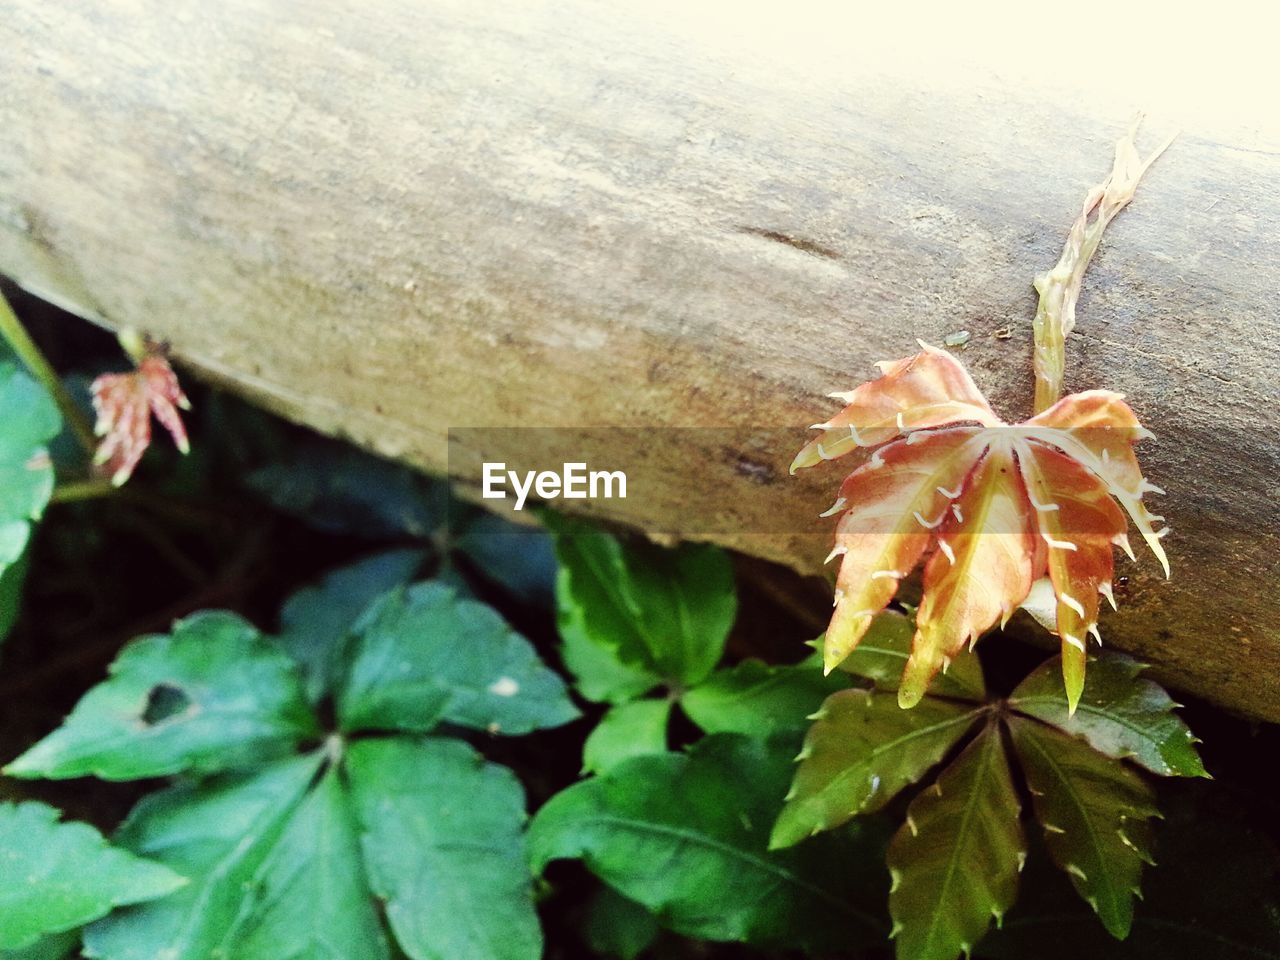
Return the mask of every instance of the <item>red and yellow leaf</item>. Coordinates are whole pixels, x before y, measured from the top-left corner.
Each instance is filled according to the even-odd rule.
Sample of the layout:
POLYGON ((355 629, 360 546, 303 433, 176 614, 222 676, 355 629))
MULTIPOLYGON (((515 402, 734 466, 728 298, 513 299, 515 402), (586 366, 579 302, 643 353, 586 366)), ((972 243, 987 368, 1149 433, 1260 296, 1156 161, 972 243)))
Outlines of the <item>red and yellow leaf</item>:
POLYGON ((856 449, 877 446, 911 431, 965 422, 994 426, 1001 423, 962 365, 948 353, 921 343, 922 351, 910 358, 878 363, 883 376, 863 384, 849 393, 831 395, 849 404, 827 422, 813 426, 823 433, 803 448, 791 464, 791 473, 846 454, 856 449))
POLYGON ((1056 630, 1062 641, 1063 674, 1070 709, 1073 713, 1083 687, 1088 633, 1096 635, 1100 595, 1110 595, 1116 545, 1127 546, 1125 517, 1110 494, 1107 484, 1072 457, 1029 439, 1017 443, 1018 464, 1033 506, 1038 534, 1047 548, 1047 568, 1056 598, 1056 630))
POLYGON ((917 629, 899 693, 899 704, 905 708, 919 703, 935 673, 998 621, 1003 625, 1026 597, 1037 573, 1034 567, 1037 551, 1032 532, 1031 506, 1008 443, 994 442, 949 512, 938 534, 938 548, 925 567, 923 600, 917 614, 917 629))
POLYGON ((856 647, 877 613, 892 600, 900 580, 916 566, 927 549, 934 530, 943 519, 952 500, 960 494, 967 476, 983 455, 988 442, 982 428, 961 428, 922 432, 887 445, 846 478, 833 511, 843 510, 832 556, 844 554, 836 586, 834 613, 826 634, 824 661, 828 672, 837 665, 856 647))
POLYGON ((157 350, 144 355, 133 372, 121 374, 104 374, 94 380, 91 388, 93 405, 97 415, 95 432, 103 438, 95 455, 95 463, 104 466, 113 484, 119 486, 128 480, 150 443, 152 414, 166 428, 180 451, 185 454, 189 449, 188 438, 177 408, 187 409, 189 404, 167 359, 157 350))

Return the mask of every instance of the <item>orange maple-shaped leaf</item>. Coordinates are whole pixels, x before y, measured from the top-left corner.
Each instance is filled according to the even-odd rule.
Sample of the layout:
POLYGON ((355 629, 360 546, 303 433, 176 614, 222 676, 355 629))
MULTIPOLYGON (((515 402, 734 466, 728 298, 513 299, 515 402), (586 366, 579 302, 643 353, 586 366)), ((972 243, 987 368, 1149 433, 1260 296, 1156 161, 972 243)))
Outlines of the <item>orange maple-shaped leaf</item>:
POLYGON ((151 442, 151 418, 152 414, 169 433, 178 449, 185 454, 189 449, 189 442, 178 409, 189 409, 189 404, 168 361, 160 349, 149 345, 132 373, 104 374, 94 380, 91 387, 93 405, 97 415, 95 431, 102 438, 94 459, 96 464, 103 466, 114 485, 119 486, 127 481, 151 442))
POLYGON ((840 513, 833 556, 842 555, 833 616, 826 635, 824 660, 830 671, 856 647, 876 614, 892 600, 899 581, 928 556, 912 651, 898 692, 904 708, 919 702, 935 673, 998 621, 1002 626, 1040 578, 1048 576, 1056 598, 1056 629, 1063 646, 1064 677, 1072 710, 1081 693, 1087 637, 1096 636, 1099 595, 1111 596, 1114 545, 1128 549, 1123 505, 1168 572, 1155 517, 1142 504, 1143 493, 1159 490, 1143 478, 1131 445, 1146 434, 1120 395, 1096 390, 1070 396, 1025 423, 1013 426, 1000 421, 957 359, 925 344, 921 354, 881 366, 884 375, 847 394, 848 407, 817 427, 823 434, 797 456, 792 471, 868 446, 878 449, 848 476, 829 515, 840 513))

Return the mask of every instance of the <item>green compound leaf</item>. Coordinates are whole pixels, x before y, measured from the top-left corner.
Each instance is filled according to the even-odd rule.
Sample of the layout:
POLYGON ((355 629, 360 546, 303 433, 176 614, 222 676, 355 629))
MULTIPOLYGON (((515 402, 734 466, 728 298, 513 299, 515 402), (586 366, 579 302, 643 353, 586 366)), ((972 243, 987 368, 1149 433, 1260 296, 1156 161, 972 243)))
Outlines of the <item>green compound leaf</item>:
POLYGON ((1194 747, 1197 739, 1174 711, 1177 705, 1160 686, 1139 676, 1145 666, 1130 658, 1116 653, 1089 659, 1083 693, 1074 715, 1070 714, 1062 685, 1059 658, 1053 658, 1032 672, 1013 692, 1008 703, 1013 709, 1051 724, 1068 733, 1083 738, 1097 751, 1111 758, 1130 759, 1156 774, 1167 776, 1208 776, 1194 747))
POLYGON ((983 712, 970 705, 926 697, 916 708, 904 711, 887 691, 845 690, 828 697, 818 714, 799 757, 801 762, 785 806, 774 827, 770 843, 775 848, 788 846, 819 832, 831 829, 858 815, 878 810, 942 759, 983 712))
POLYGON ((723 734, 706 737, 688 753, 634 757, 605 774, 570 787, 550 800, 534 819, 529 838, 535 869, 540 873, 552 859, 578 858, 608 885, 653 912, 664 926, 688 937, 845 951, 883 940, 886 930, 868 903, 882 903, 883 886, 870 891, 862 887, 874 873, 850 865, 876 863, 879 855, 865 835, 851 830, 789 850, 770 853, 766 848, 769 825, 775 817, 789 767, 788 751, 739 735, 723 734))
POLYGON ((523 790, 509 769, 487 763, 467 745, 454 740, 389 738, 359 741, 350 747, 346 763, 363 837, 365 860, 374 893, 386 902, 386 915, 402 949, 415 960, 537 960, 543 949, 522 833, 525 813, 523 790))
POLYGON ((303 588, 288 598, 281 611, 281 628, 277 640, 303 666, 309 698, 317 702, 336 680, 345 643, 362 614, 379 596, 396 587, 408 585, 424 559, 423 551, 395 550, 378 554, 328 574, 317 584, 303 588))
MULTIPOLYGON (((872 680, 882 690, 897 690, 910 654, 915 627, 912 618, 896 611, 886 610, 876 615, 870 627, 857 646, 839 665, 837 669, 872 680)), ((955 658, 945 670, 935 674, 927 692, 932 695, 980 701, 986 699, 986 690, 980 661, 972 652, 965 652, 955 658)), ((821 649, 821 637, 816 645, 821 649)))
POLYGON ((561 725, 579 716, 560 677, 541 662, 531 645, 486 604, 458 597, 451 588, 430 581, 383 596, 358 624, 345 682, 339 693, 339 717, 343 730, 396 730, 426 733, 442 721, 497 733, 518 734, 561 725))
POLYGON ((1124 764, 1100 754, 1083 741, 1034 721, 1011 717, 1010 730, 1031 793, 1036 816, 1044 828, 1046 844, 1055 862, 1070 876, 1072 884, 1115 938, 1124 939, 1130 931, 1143 863, 1151 863, 1149 819, 1158 815, 1153 793, 1139 775, 1124 764))
POLYGON ((42 387, 12 362, 0 361, 0 458, 0 575, 22 555, 30 536, 31 522, 40 518, 53 490, 55 472, 46 446, 59 432, 61 420, 55 404, 42 387))
POLYGON ((1020 808, 997 724, 990 724, 909 807, 907 819, 890 844, 887 860, 894 880, 889 903, 894 922, 897 960, 954 960, 962 952, 967 954, 986 931, 993 917, 999 920, 1015 901, 1019 874, 1027 851, 1019 819, 1020 808))
POLYGON ((139 854, 155 858, 191 880, 185 888, 159 901, 117 912, 85 929, 86 954, 102 960, 206 960, 223 955, 241 960, 289 957, 280 951, 262 955, 240 954, 231 949, 269 859, 319 768, 319 757, 297 757, 276 763, 251 776, 226 776, 202 784, 177 786, 143 799, 122 828, 117 841, 139 854))
POLYGON ((308 706, 295 662, 238 616, 223 612, 206 612, 176 623, 172 635, 154 635, 131 641, 111 667, 109 678, 85 694, 63 725, 8 766, 4 772, 15 777, 60 779, 91 775, 110 781, 170 775, 186 771, 207 773, 245 766, 290 753, 301 739, 317 734, 316 722, 308 706))
MULTIPOLYGON (((125 851, 111 847, 97 830, 84 823, 59 823, 60 811, 41 803, 0 804, 0 879, 0 950, 23 950, 34 947, 45 935, 65 933, 108 914, 113 908, 161 897, 181 887, 187 881, 164 866, 138 858, 125 851)), ((44 945, 46 952, 55 944, 44 945)))
POLYGON ((585 773, 604 773, 631 757, 664 753, 667 748, 667 727, 672 705, 667 699, 645 699, 617 705, 610 708, 587 738, 584 747, 583 769, 585 773))
POLYGON ((335 769, 330 769, 313 791, 304 798, 254 876, 248 915, 235 931, 233 956, 241 960, 273 960, 277 958, 307 958, 385 960, 390 954, 365 877, 351 801, 335 769))
POLYGON ((647 909, 606 886, 602 886, 590 902, 583 930, 584 938, 595 954, 620 960, 634 960, 648 948, 657 937, 661 929, 657 921, 647 909))
POLYGON ((701 684, 685 693, 680 702, 682 708, 691 720, 707 733, 739 733, 765 739, 776 733, 800 732, 828 695, 847 687, 847 679, 842 675, 824 676, 820 664, 815 662, 786 666, 769 666, 757 660, 746 660, 729 669, 717 671, 701 684))
POLYGON ((560 629, 566 645, 565 660, 576 674, 583 660, 589 668, 581 691, 591 699, 626 700, 623 689, 632 689, 646 678, 655 678, 643 692, 662 680, 692 687, 706 678, 718 663, 737 611, 732 566, 725 552, 711 546, 687 544, 671 551, 645 544, 626 545, 604 532, 548 514, 547 520, 555 535, 560 567, 556 590, 560 629), (603 651, 624 668, 611 683, 599 674, 599 656, 580 652, 591 645, 603 651))

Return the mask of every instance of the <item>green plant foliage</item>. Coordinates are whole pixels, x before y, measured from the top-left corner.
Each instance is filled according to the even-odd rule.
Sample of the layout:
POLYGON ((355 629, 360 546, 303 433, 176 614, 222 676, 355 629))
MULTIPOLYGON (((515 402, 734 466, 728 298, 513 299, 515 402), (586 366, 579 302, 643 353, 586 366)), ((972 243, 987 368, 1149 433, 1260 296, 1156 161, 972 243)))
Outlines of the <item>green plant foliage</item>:
POLYGON ((673 704, 668 699, 643 699, 611 706, 588 737, 583 750, 583 768, 586 773, 604 773, 623 761, 641 755, 663 753, 667 748, 667 726, 673 704))
POLYGON ((9 776, 63 779, 91 775, 110 781, 169 775, 185 771, 205 773, 245 766, 290 753, 299 741, 319 731, 307 705, 295 662, 239 617, 226 612, 206 612, 176 623, 172 635, 153 635, 133 641, 112 666, 110 678, 89 691, 63 725, 4 769, 9 776))
MULTIPOLYGON (((839 664, 838 669, 851 674, 873 680, 880 689, 897 691, 911 648, 915 627, 912 618, 894 610, 885 610, 877 614, 857 647, 839 664)), ((967 652, 955 658, 947 668, 933 678, 929 690, 930 695, 970 700, 984 700, 987 694, 981 666, 976 656, 967 652)), ((824 641, 820 637, 815 644, 820 650, 824 641)))
POLYGON ((561 725, 579 716, 559 676, 544 666, 528 643, 488 605, 458 597, 450 588, 428 581, 405 590, 394 590, 375 602, 363 618, 351 652, 346 682, 337 703, 341 727, 347 731, 370 729, 427 732, 442 721, 495 733, 524 734, 536 729, 561 725))
POLYGON ((940 761, 983 712, 977 705, 927 698, 914 710, 903 710, 888 692, 851 689, 832 694, 824 703, 808 733, 800 758, 803 762, 787 797, 787 804, 774 827, 771 843, 775 847, 786 847, 816 833, 833 828, 859 814, 877 811, 940 761))
POLYGON ((785 786, 790 748, 731 734, 707 736, 688 752, 637 757, 621 763, 606 774, 577 784, 558 794, 536 815, 529 835, 533 862, 539 872, 554 859, 577 858, 612 888, 656 914, 665 926, 688 937, 847 950, 883 939, 886 932, 875 912, 864 905, 884 890, 877 876, 868 889, 869 872, 848 868, 873 856, 875 845, 865 833, 849 832, 779 853, 767 851, 768 830, 785 786))
POLYGON ((0 644, 7 637, 18 617, 21 607, 23 589, 25 585, 29 554, 24 551, 14 562, 0 570, 0 644))
MULTIPOLYGON (((123 847, 163 864, 191 882, 164 898, 115 912, 85 929, 86 952, 103 960, 314 957, 383 960, 396 955, 374 904, 382 899, 395 944, 413 960, 452 958, 534 960, 542 947, 524 841, 524 795, 510 770, 488 763, 465 742, 428 735, 442 722, 507 733, 558 725, 577 715, 561 683, 495 612, 431 581, 383 594, 358 616, 330 688, 319 699, 346 705, 341 732, 325 732, 303 696, 300 666, 246 623, 225 613, 200 614, 180 623, 171 637, 144 637, 125 648, 107 680, 88 693, 64 725, 13 764, 21 775, 67 776, 87 772, 119 779, 181 771, 215 775, 185 780, 140 802, 117 836, 123 847)), ((352 604, 331 578, 316 596, 322 609, 286 618, 296 627, 310 618, 340 643, 352 604)), ((368 579, 353 574, 344 585, 366 591, 368 579)))
POLYGON ((301 589, 286 601, 281 610, 278 640, 303 667, 309 696, 313 702, 334 683, 340 670, 345 641, 352 632, 358 619, 375 599, 395 587, 407 585, 422 564, 425 555, 419 550, 394 550, 378 554, 328 574, 319 583, 301 589))
POLYGON ((1051 674, 1055 664, 1048 662, 1029 675, 1010 695, 1010 705, 1020 712, 1038 718, 1090 743, 1094 749, 1109 757, 1129 759, 1156 774, 1167 776, 1208 776, 1195 749, 1196 738, 1174 712, 1177 705, 1159 685, 1138 676, 1145 666, 1129 657, 1117 654, 1098 659, 1095 673, 1087 678, 1075 715, 1071 715, 1060 683, 1051 674))
POLYGON ((1151 863, 1148 819, 1158 815, 1153 792, 1136 771, 1097 752, 1090 744, 1042 724, 1014 717, 1009 726, 1033 800, 1034 811, 1045 832, 1045 842, 1055 862, 1070 876, 1072 883, 1114 937, 1124 939, 1130 931, 1143 863, 1151 863))
POLYGON ((680 699, 681 708, 690 719, 707 733, 736 732, 764 739, 778 733, 793 733, 801 730, 816 708, 829 695, 848 686, 847 679, 841 675, 824 676, 819 661, 812 660, 796 665, 772 666, 757 660, 746 660, 730 668, 717 671, 702 683, 685 692, 680 699))
POLYGON ((844 690, 828 697, 806 739, 793 785, 773 831, 772 844, 779 848, 879 808, 948 757, 984 714, 988 719, 977 738, 915 799, 890 851, 890 864, 899 878, 890 901, 900 960, 949 960, 977 944, 992 918, 1001 918, 1016 897, 1018 868, 1006 869, 1025 844, 1012 836, 1020 808, 1000 742, 1006 730, 1045 830, 1047 850, 1115 937, 1124 937, 1130 927, 1143 863, 1150 861, 1149 819, 1157 815, 1151 790, 1125 760, 1142 758, 1167 773, 1204 774, 1191 737, 1164 691, 1138 676, 1138 665, 1126 657, 1101 656, 1091 664, 1076 720, 1070 717, 1056 659, 1035 670, 1007 701, 973 699, 984 686, 977 660, 962 656, 913 710, 902 710, 879 690, 891 690, 900 668, 892 663, 908 649, 910 632, 891 621, 872 626, 873 652, 860 659, 856 650, 846 661, 850 669, 876 682, 875 690, 844 690), (1013 827, 999 827, 993 810, 1005 802, 1013 827), (999 863, 974 858, 971 845, 983 843, 999 863), (982 870, 983 883, 965 875, 968 869, 982 870))
POLYGON ((52 493, 54 482, 53 465, 47 447, 60 430, 61 420, 56 405, 40 385, 12 362, 0 360, 0 469, 0 575, 22 556, 30 536, 32 522, 40 519, 52 493))
POLYGON ((992 918, 999 920, 1015 901, 1018 875, 1027 851, 1019 817, 1020 807, 997 725, 989 724, 932 786, 917 796, 908 810, 906 823, 890 845, 887 857, 893 881, 889 902, 898 957, 914 960, 953 960, 961 951, 967 954, 985 933, 992 918))
POLYGON ((560 566, 557 587, 560 632, 565 644, 565 661, 579 679, 579 689, 589 698, 614 702, 630 698, 662 682, 688 687, 703 681, 717 665, 736 614, 732 566, 725 552, 710 546, 685 545, 671 551, 644 544, 624 545, 615 537, 582 524, 556 518, 552 523, 560 566), (615 669, 600 669, 600 660, 615 669))
POLYGON ((588 944, 597 955, 625 960, 634 960, 652 944, 660 932, 660 928, 653 914, 640 905, 606 886, 602 886, 589 905, 583 933, 588 944))
POLYGON ((348 764, 373 892, 386 902, 388 919, 402 948, 413 957, 520 960, 541 955, 541 935, 535 912, 522 833, 525 818, 523 790, 508 769, 488 763, 462 742, 439 739, 386 738, 353 743, 348 764))
MULTIPOLYGON (((38 802, 0 804, 0 900, 0 950, 25 950, 38 944, 46 935, 65 933, 107 914, 114 908, 163 896, 182 886, 186 880, 169 869, 108 845, 96 830, 84 823, 59 823, 59 811, 38 802)), ((48 953, 58 942, 52 939, 40 948, 48 953)))
POLYGON ((549 608, 554 602, 554 592, 557 564, 553 541, 549 533, 542 528, 518 526, 490 513, 472 511, 454 523, 462 528, 452 541, 454 549, 464 555, 489 579, 504 586, 515 597, 525 602, 549 608))
POLYGON ((15 950, 0 950, 0 960, 64 960, 74 952, 80 944, 79 930, 65 933, 43 936, 29 947, 15 950))

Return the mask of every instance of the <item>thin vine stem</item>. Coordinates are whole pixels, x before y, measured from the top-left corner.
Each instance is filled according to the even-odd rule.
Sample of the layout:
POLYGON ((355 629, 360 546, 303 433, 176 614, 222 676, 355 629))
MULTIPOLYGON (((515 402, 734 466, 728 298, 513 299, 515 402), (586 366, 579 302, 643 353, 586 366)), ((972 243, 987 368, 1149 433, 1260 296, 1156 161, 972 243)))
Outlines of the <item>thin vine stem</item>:
POLYGON ((81 481, 76 481, 59 484, 53 490, 50 499, 50 503, 63 503, 87 500, 112 495, 119 492, 119 488, 106 479, 92 479, 81 481))
POLYGON ((0 293, 0 334, 33 375, 45 388, 55 401, 80 444, 92 460, 97 444, 92 425, 66 389, 61 380, 30 336, 5 297, 0 293))

